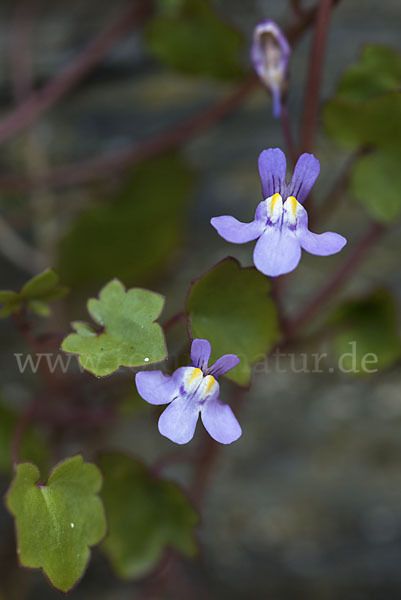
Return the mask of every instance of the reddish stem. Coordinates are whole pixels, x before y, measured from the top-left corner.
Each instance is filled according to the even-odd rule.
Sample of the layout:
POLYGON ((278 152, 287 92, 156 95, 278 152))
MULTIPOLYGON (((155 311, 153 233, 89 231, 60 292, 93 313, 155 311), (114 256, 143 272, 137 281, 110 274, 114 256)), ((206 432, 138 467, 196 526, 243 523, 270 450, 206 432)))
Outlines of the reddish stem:
POLYGON ((139 0, 135 2, 130 2, 129 5, 117 19, 95 38, 77 60, 58 75, 43 89, 32 94, 13 111, 0 122, 0 143, 5 141, 31 124, 42 114, 55 104, 81 82, 101 61, 104 57, 121 38, 132 30, 133 26, 141 23, 151 15, 151 0, 139 0))
POLYGON ((328 31, 332 4, 332 0, 320 0, 317 16, 315 34, 311 50, 308 76, 305 94, 303 119, 302 120, 301 148, 302 152, 311 152, 314 140, 317 122, 317 118, 319 103, 319 94, 323 68, 326 42, 328 31))

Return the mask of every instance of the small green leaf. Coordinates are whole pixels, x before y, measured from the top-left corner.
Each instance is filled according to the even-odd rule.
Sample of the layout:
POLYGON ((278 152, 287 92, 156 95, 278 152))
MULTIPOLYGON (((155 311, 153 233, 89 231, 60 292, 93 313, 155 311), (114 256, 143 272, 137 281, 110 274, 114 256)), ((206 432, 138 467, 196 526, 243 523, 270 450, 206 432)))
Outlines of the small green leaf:
POLYGON ((19 311, 24 304, 28 310, 45 317, 50 314, 50 309, 47 304, 64 296, 68 293, 68 288, 59 285, 59 277, 53 270, 47 269, 27 282, 23 287, 19 293, 12 291, 0 291, 0 304, 4 305, 0 313, 0 317, 5 317, 12 313, 19 311))
POLYGON ((348 302, 336 310, 332 316, 330 321, 335 327, 336 332, 333 339, 333 348, 341 363, 340 367, 345 371, 363 375, 371 371, 384 369, 393 365, 401 357, 401 341, 398 328, 397 317, 397 309, 393 298, 387 291, 379 290, 365 298, 348 302))
POLYGON ((47 269, 27 282, 23 287, 20 293, 22 298, 30 300, 38 300, 47 301, 57 299, 63 297, 68 291, 67 287, 59 286, 59 277, 52 269, 47 269))
POLYGON ((362 52, 359 61, 347 70, 340 83, 337 96, 344 99, 359 102, 363 101, 378 95, 398 90, 401 85, 401 57, 399 53, 389 47, 372 44, 365 47, 362 52))
POLYGON ((31 463, 19 463, 12 483, 6 498, 7 508, 16 519, 17 543, 19 559, 23 566, 31 568, 42 568, 54 587, 64 592, 70 590, 83 574, 90 558, 90 547, 100 542, 106 532, 106 522, 102 502, 97 495, 101 488, 102 480, 100 472, 94 464, 84 462, 82 456, 78 455, 62 462, 52 471, 46 484, 39 483, 40 473, 37 467, 31 463))
POLYGON ((237 78, 244 72, 239 60, 239 55, 243 45, 243 38, 239 32, 219 18, 206 0, 186 0, 172 6, 168 6, 169 10, 150 21, 147 32, 147 41, 148 47, 152 54, 171 68, 183 73, 191 75, 204 75, 216 78, 237 78))
POLYGON ((79 361, 83 368, 98 376, 105 376, 117 370, 120 366, 135 367, 161 362, 167 358, 167 353, 163 329, 155 321, 161 314, 164 304, 164 297, 154 292, 138 288, 131 289, 126 292, 122 283, 115 279, 105 286, 100 292, 99 299, 89 299, 88 304, 88 312, 100 328, 98 332, 86 325, 78 322, 74 322, 74 327, 77 332, 66 337, 62 344, 62 349, 66 352, 79 355, 79 361))
POLYGON ((351 177, 351 188, 355 196, 361 204, 363 204, 373 218, 386 223, 394 221, 400 214, 401 210, 401 171, 400 167, 401 161, 401 154, 387 151, 377 151, 365 156, 361 157, 354 166, 351 177))
POLYGON ((128 285, 149 280, 152 275, 169 261, 180 242, 184 233, 190 195, 193 188, 193 176, 183 161, 176 154, 168 154, 146 162, 136 167, 118 191, 108 195, 103 202, 83 212, 74 223, 59 247, 59 271, 64 281, 70 285, 81 286, 90 282, 100 283, 116 277, 126 281, 128 285))
POLYGON ((193 530, 198 521, 198 514, 175 483, 156 479, 138 460, 119 454, 107 454, 102 456, 99 463, 104 476, 104 485, 102 494, 108 519, 109 529, 108 535, 102 545, 102 549, 109 558, 117 575, 125 580, 144 576, 157 564, 167 547, 171 547, 191 558, 196 552, 196 545, 193 530))
POLYGON ((237 354, 242 362, 226 375, 240 385, 247 385, 250 381, 252 366, 266 355, 278 340, 279 336, 277 313, 273 300, 269 297, 270 287, 269 280, 254 268, 243 268, 231 257, 220 263, 193 284, 188 297, 186 311, 192 337, 208 339, 212 346, 212 361, 224 354, 230 353, 237 354))

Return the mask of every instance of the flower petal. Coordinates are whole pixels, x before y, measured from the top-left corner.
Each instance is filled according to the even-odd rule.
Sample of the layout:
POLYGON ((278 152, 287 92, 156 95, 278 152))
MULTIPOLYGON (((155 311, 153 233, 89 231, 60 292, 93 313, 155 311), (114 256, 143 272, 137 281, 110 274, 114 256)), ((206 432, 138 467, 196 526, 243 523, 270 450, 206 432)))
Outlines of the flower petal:
POLYGON ((195 431, 200 409, 199 404, 193 401, 193 397, 185 398, 180 397, 173 401, 164 411, 161 415, 158 422, 158 427, 161 434, 177 444, 186 444, 193 438, 195 431))
POLYGON ((289 230, 271 226, 267 228, 256 244, 254 251, 254 263, 257 269, 266 275, 274 277, 287 273, 295 269, 298 264, 301 257, 301 245, 295 234, 289 230))
POLYGON ((141 397, 149 403, 155 405, 166 404, 172 401, 177 392, 178 388, 176 379, 170 376, 166 375, 158 369, 157 371, 141 371, 136 374, 135 381, 138 392, 141 397))
POLYGON ((303 249, 308 252, 315 255, 326 256, 338 253, 346 244, 348 240, 339 234, 332 232, 328 232, 321 234, 312 233, 308 228, 308 220, 307 211, 302 207, 298 205, 297 216, 297 221, 296 234, 303 249))
POLYGON ((272 148, 262 151, 259 157, 258 163, 260 176, 262 184, 262 190, 264 199, 271 197, 274 193, 284 194, 286 186, 286 159, 284 153, 278 148, 272 148))
POLYGON ((300 156, 295 167, 293 175, 287 191, 287 196, 294 196, 298 202, 303 203, 307 197, 315 182, 320 172, 320 162, 314 155, 305 153, 300 156))
POLYGON ((206 373, 211 352, 211 346, 208 340, 202 339, 194 339, 191 346, 191 359, 192 363, 195 367, 199 368, 206 373))
POLYGON ((242 430, 231 408, 216 398, 207 401, 201 411, 201 419, 206 429, 212 438, 223 444, 230 444, 239 438, 242 434, 242 430))
POLYGON ((240 244, 251 241, 259 237, 263 233, 264 225, 261 220, 255 220, 249 223, 243 223, 231 216, 221 216, 219 217, 215 217, 211 219, 211 224, 217 231, 222 238, 229 242, 240 244))
POLYGON ((215 377, 222 375, 229 371, 239 364, 240 360, 238 356, 233 354, 228 354, 219 358, 208 370, 208 374, 212 375, 215 377))

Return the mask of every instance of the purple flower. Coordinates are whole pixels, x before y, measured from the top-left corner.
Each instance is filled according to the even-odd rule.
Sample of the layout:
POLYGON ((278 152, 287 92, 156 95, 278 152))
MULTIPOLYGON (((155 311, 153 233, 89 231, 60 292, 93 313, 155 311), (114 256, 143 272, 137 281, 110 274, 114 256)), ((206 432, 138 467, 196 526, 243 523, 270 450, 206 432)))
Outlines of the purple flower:
POLYGON ((320 162, 311 154, 302 154, 298 160, 290 183, 286 184, 286 158, 282 151, 277 148, 263 151, 259 158, 259 169, 264 199, 257 207, 254 220, 249 223, 243 223, 231 216, 212 217, 211 223, 221 237, 230 242, 241 244, 257 239, 253 257, 256 268, 267 276, 275 277, 290 272, 296 268, 301 257, 301 248, 312 254, 326 256, 339 252, 346 243, 346 239, 339 234, 328 232, 318 235, 309 231, 307 212, 302 205, 309 193, 320 171, 320 162))
POLYGON ((230 407, 219 400, 219 385, 215 378, 234 368, 240 361, 236 355, 228 354, 221 357, 209 368, 208 364, 211 352, 211 346, 207 340, 197 339, 192 341, 191 352, 192 366, 183 367, 178 369, 170 376, 164 374, 160 371, 142 371, 137 373, 136 378, 137 389, 142 398, 151 404, 158 405, 169 404, 159 418, 158 426, 161 434, 178 444, 186 444, 193 438, 199 414, 208 433, 217 441, 224 444, 230 444, 241 436, 242 430, 230 407))
POLYGON ((273 100, 273 117, 279 117, 281 112, 281 101, 283 93, 285 89, 288 71, 288 64, 291 50, 287 40, 279 27, 272 20, 266 20, 257 25, 254 31, 254 35, 253 44, 251 50, 251 58, 255 69, 259 77, 263 83, 270 92, 273 100))

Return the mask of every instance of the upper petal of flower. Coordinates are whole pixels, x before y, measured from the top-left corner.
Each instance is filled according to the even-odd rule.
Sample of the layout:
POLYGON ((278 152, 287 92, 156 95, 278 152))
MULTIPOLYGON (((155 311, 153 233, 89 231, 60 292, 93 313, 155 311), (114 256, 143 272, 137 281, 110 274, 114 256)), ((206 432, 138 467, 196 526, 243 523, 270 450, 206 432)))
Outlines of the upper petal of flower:
POLYGON ((277 226, 269 226, 265 231, 256 244, 254 251, 254 263, 257 269, 266 275, 274 277, 287 273, 295 269, 298 264, 301 257, 301 248, 300 243, 294 232, 285 227, 281 228, 277 226))
POLYGON ((297 215, 296 234, 303 249, 310 253, 315 255, 326 256, 338 253, 346 245, 347 241, 344 237, 339 234, 332 232, 326 232, 322 234, 315 234, 308 230, 308 219, 307 212, 303 206, 298 205, 297 210, 297 215))
POLYGON ((320 173, 320 163, 316 157, 311 154, 301 154, 296 164, 292 178, 287 190, 287 196, 294 196, 302 204, 306 199, 320 173))
POLYGON ((211 346, 209 341, 204 339, 194 339, 191 346, 191 360, 193 365, 201 370, 206 373, 211 352, 211 346))
POLYGON ((151 404, 157 405, 170 403, 179 392, 179 388, 183 375, 184 377, 186 366, 175 371, 174 376, 165 375, 161 370, 153 371, 141 371, 136 374, 135 380, 138 392, 142 398, 151 404))
POLYGON ((204 425, 210 436, 220 443, 225 444, 230 444, 239 438, 242 434, 242 430, 232 410, 228 405, 223 403, 218 398, 214 398, 205 404, 201 411, 201 418, 204 425))
POLYGON ((286 158, 283 152, 278 148, 270 148, 261 152, 258 162, 260 176, 262 184, 262 190, 264 199, 267 199, 277 193, 283 196, 286 189, 286 158))
POLYGON ((217 377, 224 374, 232 369, 239 364, 240 360, 238 356, 234 354, 226 354, 218 359, 208 370, 208 374, 217 377))

